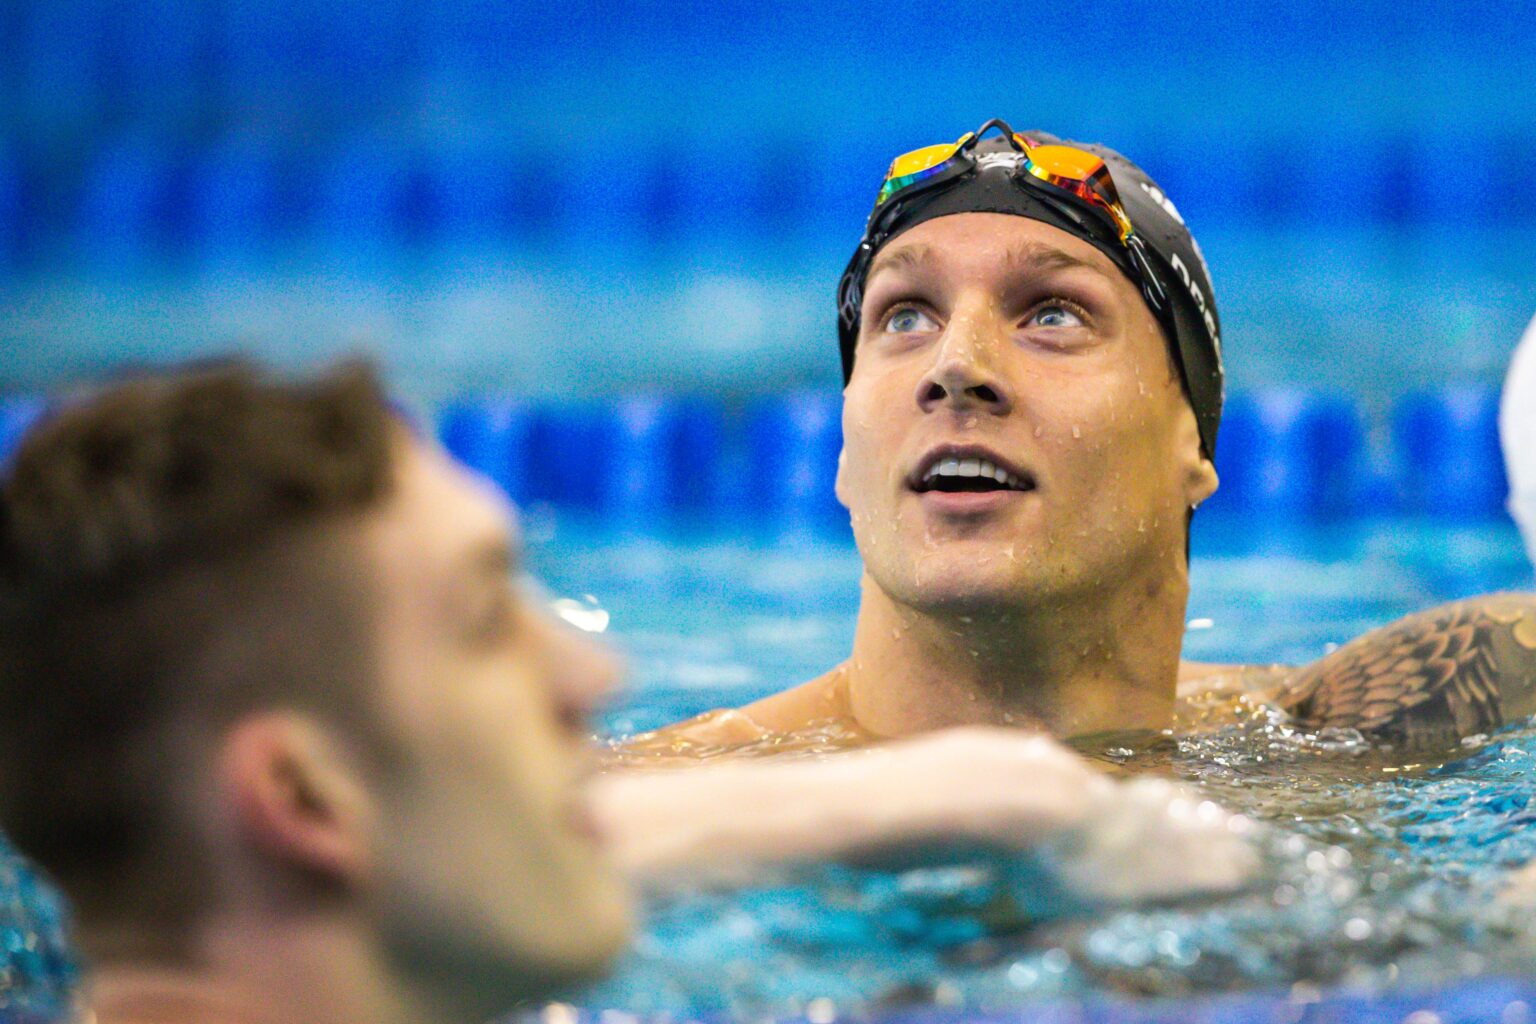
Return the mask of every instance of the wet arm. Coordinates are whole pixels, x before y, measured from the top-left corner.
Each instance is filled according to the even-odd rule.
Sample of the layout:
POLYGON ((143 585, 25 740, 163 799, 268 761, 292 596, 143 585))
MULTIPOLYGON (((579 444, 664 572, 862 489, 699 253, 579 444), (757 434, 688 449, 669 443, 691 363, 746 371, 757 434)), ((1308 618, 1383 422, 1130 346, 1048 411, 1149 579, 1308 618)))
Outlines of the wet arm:
POLYGON ((1109 779, 1075 754, 1051 740, 986 729, 956 729, 924 738, 815 759, 775 762, 770 759, 732 760, 659 770, 615 770, 598 781, 594 796, 620 863, 639 878, 677 871, 730 874, 742 866, 833 858, 907 844, 958 838, 1027 846, 1083 819, 1092 803, 1114 787, 1109 779))
POLYGON ((976 727, 949 730, 916 739, 799 762, 727 761, 681 769, 613 772, 599 781, 594 792, 595 807, 618 860, 637 881, 663 883, 678 878, 741 881, 762 867, 976 844, 1018 852, 1056 843, 1065 854, 1059 866, 1063 880, 1077 895, 1120 899, 1229 889, 1247 879, 1256 863, 1238 819, 1162 780, 1114 782, 1058 742, 1009 730, 976 727))

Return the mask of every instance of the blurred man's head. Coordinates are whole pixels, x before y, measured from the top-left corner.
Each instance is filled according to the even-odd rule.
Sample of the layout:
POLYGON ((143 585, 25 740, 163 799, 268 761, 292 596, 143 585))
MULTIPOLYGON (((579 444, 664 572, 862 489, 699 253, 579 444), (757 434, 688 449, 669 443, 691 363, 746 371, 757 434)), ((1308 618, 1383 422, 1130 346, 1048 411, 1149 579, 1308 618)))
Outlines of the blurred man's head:
POLYGON ((626 937, 627 908, 620 884, 601 856, 580 801, 589 766, 583 718, 615 676, 610 658, 529 600, 517 584, 516 528, 506 502, 392 417, 370 372, 354 366, 308 384, 282 384, 238 365, 129 381, 63 409, 26 439, 0 488, 0 825, 76 899, 84 948, 99 961, 204 965, 232 922, 308 918, 353 935, 414 998, 458 1014, 483 1015, 598 969, 626 937))

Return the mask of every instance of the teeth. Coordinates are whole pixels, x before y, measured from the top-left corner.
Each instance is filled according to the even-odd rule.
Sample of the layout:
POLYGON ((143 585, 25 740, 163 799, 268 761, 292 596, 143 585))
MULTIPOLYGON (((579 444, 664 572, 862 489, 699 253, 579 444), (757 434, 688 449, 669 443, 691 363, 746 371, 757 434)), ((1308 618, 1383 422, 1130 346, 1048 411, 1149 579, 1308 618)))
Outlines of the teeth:
POLYGON ((937 477, 987 477, 1014 489, 1025 490, 1023 481, 1006 470, 986 459, 976 458, 959 459, 951 457, 932 464, 923 476, 925 483, 937 477))

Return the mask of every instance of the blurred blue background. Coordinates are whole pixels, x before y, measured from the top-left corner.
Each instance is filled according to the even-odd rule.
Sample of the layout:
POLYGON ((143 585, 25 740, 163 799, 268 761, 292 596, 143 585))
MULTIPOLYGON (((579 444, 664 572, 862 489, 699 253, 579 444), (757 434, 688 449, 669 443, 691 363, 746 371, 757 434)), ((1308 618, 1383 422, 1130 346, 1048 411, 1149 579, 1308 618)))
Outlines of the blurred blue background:
POLYGON ((1123 149, 1162 182, 1200 238, 1213 266, 1235 389, 1281 383, 1349 390, 1380 409, 1399 393, 1428 385, 1495 383, 1536 301, 1536 7, 1427 0, 1055 4, 975 3, 635 4, 295 0, 3 0, 0 12, 0 393, 25 392, 109 367, 242 347, 289 365, 361 348, 380 355, 405 393, 429 404, 476 389, 567 397, 682 386, 737 395, 794 385, 837 386, 832 291, 886 163, 898 151, 955 137, 990 115, 1123 149))

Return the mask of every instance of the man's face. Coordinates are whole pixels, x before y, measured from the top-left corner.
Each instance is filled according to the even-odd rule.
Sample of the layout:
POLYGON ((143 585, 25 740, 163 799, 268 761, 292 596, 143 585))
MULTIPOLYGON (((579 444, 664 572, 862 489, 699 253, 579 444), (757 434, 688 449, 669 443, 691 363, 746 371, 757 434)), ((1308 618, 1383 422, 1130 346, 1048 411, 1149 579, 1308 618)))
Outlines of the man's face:
POLYGON ((1187 511, 1215 489, 1215 473, 1201 455, 1196 427, 1159 326, 1134 285, 1098 249, 1054 227, 1014 215, 973 213, 941 217, 911 228, 879 251, 867 280, 854 371, 845 392, 843 457, 837 483, 870 578, 897 602, 922 610, 975 610, 1082 595, 1156 572, 1182 572, 1187 511))
POLYGON ((628 937, 629 910, 625 889, 604 856, 585 804, 583 786, 594 766, 585 717, 616 680, 616 663, 595 642, 556 619, 516 580, 518 551, 511 509, 496 492, 431 446, 405 439, 398 443, 396 489, 365 529, 376 572, 387 708, 401 763, 378 788, 382 925, 410 969, 467 978, 490 1003, 547 992, 550 986, 587 977, 606 964, 628 937))

